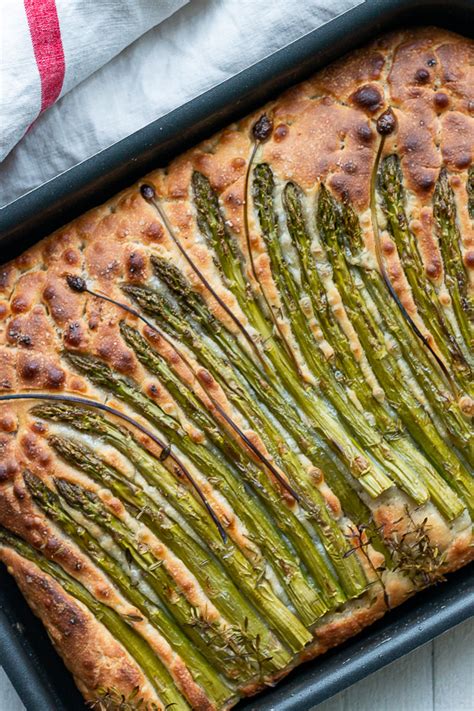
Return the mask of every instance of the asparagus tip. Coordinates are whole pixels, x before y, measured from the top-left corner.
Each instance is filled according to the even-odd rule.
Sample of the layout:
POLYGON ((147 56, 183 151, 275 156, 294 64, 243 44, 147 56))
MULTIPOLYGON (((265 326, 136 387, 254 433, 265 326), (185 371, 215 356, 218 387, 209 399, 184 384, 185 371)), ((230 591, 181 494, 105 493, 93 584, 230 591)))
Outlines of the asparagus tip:
POLYGON ((81 293, 86 291, 87 287, 86 282, 83 278, 77 275, 67 275, 66 278, 67 283, 71 290, 77 293, 81 293))
POLYGON ((254 124, 252 128, 252 136, 256 141, 263 142, 269 139, 273 130, 273 123, 271 119, 266 115, 268 114, 263 114, 254 124))
POLYGON ((155 196, 155 191, 152 185, 148 184, 144 184, 140 186, 140 192, 143 198, 147 201, 152 201, 155 196))
POLYGON ((397 121, 393 109, 389 107, 378 117, 376 125, 377 127, 377 132, 382 136, 387 136, 393 133, 397 125, 397 121))

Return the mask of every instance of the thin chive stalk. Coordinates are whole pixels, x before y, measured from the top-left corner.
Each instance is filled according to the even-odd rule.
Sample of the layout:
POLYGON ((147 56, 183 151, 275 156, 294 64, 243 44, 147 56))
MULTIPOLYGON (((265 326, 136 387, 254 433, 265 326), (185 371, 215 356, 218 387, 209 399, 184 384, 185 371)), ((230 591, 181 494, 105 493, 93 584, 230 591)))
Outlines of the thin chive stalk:
MULTIPOLYGON (((371 291, 372 296, 379 297, 378 306, 380 318, 384 319, 395 314, 401 317, 391 299, 387 299, 386 288, 377 271, 356 266, 361 262, 362 235, 354 230, 355 219, 350 222, 351 229, 345 234, 344 225, 340 223, 336 202, 323 186, 318 194, 317 221, 318 232, 332 264, 333 278, 342 298, 349 317, 354 326, 374 372, 396 411, 411 435, 434 466, 455 492, 471 507, 473 502, 470 484, 465 479, 460 463, 450 448, 440 436, 427 413, 405 385, 405 379, 395 355, 386 347, 383 329, 376 321, 354 280, 352 270, 357 268, 363 280, 374 280, 375 287, 371 291), (346 254, 351 254, 350 263, 346 254)), ((445 502, 441 500, 436 489, 431 488, 431 493, 437 504, 445 508, 445 502)), ((347 232, 349 223, 346 218, 345 223, 347 232)), ((348 211, 347 205, 342 208, 348 211)))
POLYGON ((242 270, 241 260, 229 259, 230 249, 221 249, 215 226, 217 221, 219 225, 219 234, 229 237, 220 211, 213 211, 212 218, 203 212, 201 219, 208 219, 208 230, 213 239, 211 244, 227 277, 230 287, 253 326, 258 330, 265 344, 265 353, 275 369, 276 373, 297 404, 309 418, 316 430, 342 459, 370 496, 375 497, 393 486, 393 482, 381 471, 377 471, 343 429, 323 400, 319 398, 314 390, 310 390, 301 383, 301 379, 284 350, 274 337, 272 325, 267 320, 254 296, 249 288, 242 270), (230 278, 226 273, 226 269, 231 269, 234 276, 230 278))
MULTIPOLYGON (((335 354, 334 362, 327 365, 333 370, 333 378, 338 377, 339 381, 347 379, 347 385, 353 389, 365 410, 371 413, 375 427, 386 439, 391 450, 395 452, 400 462, 405 463, 421 481, 425 481, 429 491, 440 504, 442 512, 451 520, 457 517, 464 509, 464 505, 447 485, 438 473, 420 453, 406 434, 400 419, 391 417, 380 402, 375 399, 342 329, 337 325, 335 317, 329 304, 325 289, 311 253, 310 244, 311 240, 305 224, 300 194, 294 185, 288 183, 284 192, 284 204, 286 209, 289 231, 300 257, 302 280, 311 296, 314 314, 319 326, 327 341, 334 346, 335 354)), ((355 409, 352 416, 356 419, 357 415, 355 409)))
POLYGON ((19 393, 4 395, 0 395, 0 401, 40 400, 52 402, 76 404, 84 406, 110 414, 126 422, 145 435, 159 447, 162 453, 171 458, 176 466, 175 470, 177 475, 183 477, 189 482, 214 522, 221 537, 225 542, 226 534, 217 516, 191 474, 177 458, 174 453, 168 452, 168 445, 163 443, 156 435, 138 422, 124 413, 106 404, 102 403, 86 398, 78 397, 74 395, 44 393, 35 392, 33 393, 19 393))
POLYGON ((166 213, 156 195, 154 188, 148 184, 143 184, 140 189, 140 193, 145 200, 156 209, 159 216, 172 240, 188 264, 213 298, 226 313, 234 323, 245 339, 261 364, 264 369, 266 366, 258 345, 252 337, 242 322, 238 319, 233 311, 217 293, 208 280, 199 268, 177 237, 167 217, 166 213))
POLYGON ((162 604, 203 654, 207 654, 210 661, 231 678, 239 678, 250 679, 258 674, 258 665, 252 654, 256 638, 254 630, 250 633, 244 629, 245 620, 249 620, 242 607, 239 611, 243 618, 231 621, 224 618, 212 622, 189 602, 184 591, 174 580, 167 570, 167 566, 150 551, 148 547, 140 543, 134 533, 118 518, 105 508, 102 500, 90 491, 67 480, 55 478, 55 485, 60 496, 66 503, 109 534, 124 553, 127 559, 138 567, 141 577, 150 587, 159 598, 162 604), (224 671, 228 664, 228 671, 224 671))
MULTIPOLYGON (((176 480, 157 458, 152 455, 138 443, 130 431, 119 427, 97 414, 77 408, 72 408, 58 404, 43 404, 32 409, 32 414, 43 419, 68 424, 78 430, 90 433, 106 441, 127 457, 151 485, 155 486, 162 494, 186 520, 189 525, 216 556, 240 590, 249 598, 275 631, 293 652, 301 650, 312 637, 293 613, 277 597, 268 582, 228 538, 225 543, 213 526, 209 527, 201 514, 198 502, 186 488, 177 488, 176 480)), ((266 638, 267 646, 270 642, 268 633, 266 638)), ((283 649, 279 652, 287 659, 283 649)), ((273 657, 278 659, 278 650, 273 657)))
MULTIPOLYGON (((284 503, 262 470, 235 441, 227 437, 216 427, 211 415, 196 397, 191 389, 183 389, 181 382, 173 391, 176 400, 186 412, 191 413, 191 420, 196 409, 200 410, 199 416, 195 421, 225 457, 227 462, 237 466, 240 473, 271 512, 280 529, 292 543, 302 560, 323 590, 327 601, 333 606, 343 601, 338 587, 306 528, 299 519, 296 512, 284 503), (194 404, 192 409, 188 408, 188 397, 194 404)), ((134 349, 135 354, 141 363, 151 372, 161 377, 164 383, 173 387, 174 380, 168 380, 168 368, 158 354, 151 349, 147 341, 134 329, 122 323, 121 330, 127 344, 134 349)), ((312 499, 316 499, 319 507, 317 517, 322 529, 316 526, 315 531, 323 542, 326 537, 321 531, 332 531, 338 542, 334 549, 341 549, 341 555, 332 554, 331 558, 339 576, 346 577, 340 570, 340 558, 344 559, 346 547, 343 536, 335 531, 337 523, 327 519, 322 506, 323 502, 314 495, 312 499)), ((360 500, 352 489, 348 496, 353 502, 354 507, 360 500)), ((347 577, 354 581, 357 577, 352 569, 348 573, 347 577)), ((331 552, 333 547, 327 539, 325 544, 331 552)))
POLYGON ((281 583, 299 616, 306 625, 312 625, 327 609, 301 570, 299 564, 265 512, 252 495, 242 486, 226 464, 217 454, 216 450, 194 441, 177 420, 164 412, 161 407, 141 392, 133 382, 115 372, 105 363, 95 358, 75 353, 68 353, 67 358, 75 368, 86 375, 90 381, 119 397, 164 433, 171 445, 185 454, 196 467, 211 478, 212 485, 224 495, 237 516, 245 525, 250 535, 250 539, 258 545, 276 571, 281 583))
MULTIPOLYGON (((221 647, 214 652, 213 636, 218 634, 212 631, 207 642, 201 643, 197 628, 187 628, 189 637, 199 637, 191 642, 169 614, 160 606, 156 604, 135 585, 129 573, 106 552, 95 537, 65 510, 61 498, 40 479, 27 470, 23 476, 29 492, 35 502, 54 523, 102 570, 119 590, 124 597, 136 607, 170 645, 186 665, 196 681, 214 703, 224 703, 233 693, 209 662, 222 673, 232 676, 226 663, 223 663, 221 647), (202 647, 203 654, 199 653, 194 644, 202 647)), ((231 653, 229 648, 230 668, 236 674, 244 675, 247 671, 247 663, 231 653)), ((89 452, 91 460, 99 464, 92 451, 89 452)))
POLYGON ((468 352, 472 354, 474 343, 474 298, 470 290, 460 245, 461 237, 457 223, 457 219, 454 192, 450 184, 447 171, 442 169, 438 178, 433 195, 433 214, 438 237, 438 241, 443 261, 445 283, 451 297, 454 312, 468 352))
POLYGON ((317 381, 321 383, 324 394, 333 405, 357 438, 377 460, 380 466, 416 503, 421 504, 428 500, 428 492, 422 481, 399 457, 395 449, 395 441, 392 447, 384 442, 379 432, 368 423, 335 376, 327 360, 319 352, 306 315, 300 306, 301 291, 295 281, 283 256, 280 242, 278 224, 274 201, 275 186, 272 172, 269 164, 260 164, 255 168, 253 186, 254 198, 260 221, 260 225, 272 266, 272 272, 294 334, 307 364, 317 381))
MULTIPOLYGON (((340 578, 346 592, 351 597, 361 594, 366 585, 365 577, 356 557, 348 559, 343 556, 349 546, 337 523, 327 511, 324 500, 321 494, 308 473, 291 450, 282 443, 274 454, 280 453, 286 472, 290 478, 293 487, 300 487, 306 501, 301 501, 302 505, 308 510, 316 528, 316 533, 320 538, 338 572, 340 578)), ((157 300, 154 293, 144 288, 134 287, 134 294, 140 298, 139 305, 150 313, 157 314, 157 300)), ((330 577, 326 575, 325 584, 329 599, 334 604, 342 601, 336 587, 332 586, 330 577)), ((318 558, 315 548, 311 554, 311 563, 310 570, 318 572, 318 579, 321 583, 321 571, 324 567, 322 561, 318 558)), ((271 448, 271 443, 279 436, 274 429, 269 420, 266 420, 266 429, 262 433, 264 437, 270 430, 270 436, 266 441, 271 448)), ((210 366, 212 374, 219 379, 219 361, 215 364, 206 360, 206 366, 210 366)), ((249 407, 255 407, 255 402, 249 402, 249 407)), ((304 560, 309 564, 307 551, 304 560)), ((203 353, 203 348, 199 347, 199 352, 203 353)), ((196 334, 193 330, 193 338, 196 339, 196 334)), ((229 396, 232 401, 232 392, 229 396)), ((247 411, 242 407, 243 413, 247 411)))
POLYGON ((388 229, 397 249, 400 261, 409 284, 416 304, 423 320, 434 338, 436 345, 446 362, 450 364, 453 375, 457 378, 462 389, 466 389, 471 379, 470 368, 457 341, 451 325, 444 312, 436 291, 431 281, 427 278, 425 269, 415 236, 408 226, 408 221, 405 209, 405 198, 399 161, 397 155, 390 155, 382 160, 377 178, 377 189, 382 198, 382 206, 386 217, 388 229))
POLYGON ((177 689, 168 671, 150 647, 120 615, 103 603, 99 602, 86 588, 66 572, 56 563, 48 559, 38 550, 25 541, 0 526, 0 545, 12 550, 25 559, 30 561, 62 587, 66 593, 85 606, 103 626, 107 628, 116 641, 126 650, 135 661, 156 691, 162 703, 181 711, 189 711, 190 707, 177 689))

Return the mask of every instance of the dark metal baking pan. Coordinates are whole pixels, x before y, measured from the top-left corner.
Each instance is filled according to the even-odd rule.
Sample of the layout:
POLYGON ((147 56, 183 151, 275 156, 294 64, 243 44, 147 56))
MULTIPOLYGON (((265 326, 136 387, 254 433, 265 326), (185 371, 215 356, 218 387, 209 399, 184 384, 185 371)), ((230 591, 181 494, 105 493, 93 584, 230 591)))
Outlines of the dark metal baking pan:
MULTIPOLYGON (((229 80, 13 202, 0 210, 0 262, 4 262, 67 221, 102 202, 153 168, 164 164, 174 155, 250 110, 327 63, 382 33, 400 26, 431 24, 451 29, 465 35, 474 33, 474 0, 368 0, 357 7, 256 64, 229 80)), ((474 612, 474 569, 471 565, 450 576, 447 581, 415 597, 351 640, 320 658, 299 667, 275 688, 238 705, 240 711, 304 711, 472 616, 474 612)), ((13 682, 28 711, 84 711, 85 706, 61 660, 55 652, 42 625, 32 614, 17 587, 4 568, 0 568, 0 662, 13 682)))

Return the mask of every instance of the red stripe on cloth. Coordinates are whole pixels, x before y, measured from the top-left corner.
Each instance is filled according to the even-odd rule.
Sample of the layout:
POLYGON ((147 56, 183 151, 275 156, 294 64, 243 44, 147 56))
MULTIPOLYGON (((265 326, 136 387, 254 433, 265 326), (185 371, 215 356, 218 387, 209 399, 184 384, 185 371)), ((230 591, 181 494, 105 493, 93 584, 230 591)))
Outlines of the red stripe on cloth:
POLYGON ((58 17, 55 0, 24 0, 24 4, 37 65, 41 82, 41 106, 40 113, 54 103, 59 96, 62 88, 65 74, 65 60, 58 17))

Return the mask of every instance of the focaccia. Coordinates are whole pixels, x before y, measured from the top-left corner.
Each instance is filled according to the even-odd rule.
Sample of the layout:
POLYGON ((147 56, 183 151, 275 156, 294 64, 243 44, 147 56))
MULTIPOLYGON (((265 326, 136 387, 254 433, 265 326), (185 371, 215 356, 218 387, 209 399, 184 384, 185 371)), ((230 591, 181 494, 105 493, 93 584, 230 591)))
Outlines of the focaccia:
POLYGON ((473 559, 472 518, 474 513, 473 432, 474 118, 474 44, 469 40, 434 27, 393 33, 342 59, 45 239, 0 270, 0 557, 45 627, 88 703, 103 709, 224 709, 276 682, 296 665, 342 642, 415 593, 473 559))

